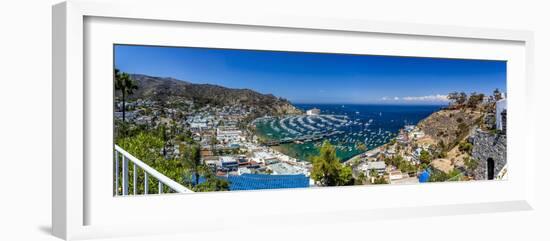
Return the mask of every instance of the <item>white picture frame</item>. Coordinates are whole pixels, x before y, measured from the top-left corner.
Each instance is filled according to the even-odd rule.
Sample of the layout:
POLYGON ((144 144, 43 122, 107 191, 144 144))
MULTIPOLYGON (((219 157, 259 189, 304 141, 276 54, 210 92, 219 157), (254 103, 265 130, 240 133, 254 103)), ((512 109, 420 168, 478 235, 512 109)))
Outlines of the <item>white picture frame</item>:
POLYGON ((488 29, 447 26, 365 21, 345 19, 323 19, 287 16, 262 13, 228 13, 224 15, 208 15, 208 9, 189 9, 183 2, 175 1, 135 2, 131 1, 96 1, 72 0, 53 6, 53 112, 52 223, 54 235, 64 239, 78 239, 130 235, 187 232, 200 232, 209 221, 209 228, 224 229, 238 226, 225 222, 224 216, 231 216, 237 223, 282 225, 289 227, 298 223, 322 223, 326 214, 341 222, 400 217, 443 215, 522 210, 533 209, 535 162, 531 103, 533 63, 533 34, 528 31, 488 29), (99 102, 97 96, 111 95, 113 90, 88 80, 109 75, 103 64, 109 54, 104 47, 115 43, 210 47, 221 47, 393 55, 491 59, 509 61, 508 84, 510 115, 508 144, 510 164, 513 168, 508 181, 419 185, 327 188, 322 189, 292 190, 152 196, 146 198, 116 199, 102 190, 111 180, 112 169, 105 170, 112 162, 108 161, 105 167, 89 161, 111 151, 112 141, 104 138, 113 134, 104 127, 101 117, 113 110, 101 111, 106 102, 112 106, 112 99, 99 102), (202 219, 197 208, 214 207, 219 201, 238 206, 244 200, 252 200, 253 207, 278 203, 278 207, 262 209, 259 213, 253 214, 230 211, 221 215, 218 208, 209 208, 209 219, 202 219), (391 200, 396 194, 413 195, 420 191, 427 193, 427 197, 434 197, 438 192, 446 195, 439 200, 416 198, 406 201, 391 200), (263 44, 262 38, 284 35, 295 38, 297 43, 263 44), (323 201, 304 208, 294 208, 286 199, 291 197, 307 202, 314 199, 323 201), (200 35, 223 36, 226 43, 207 42, 200 35), (378 201, 360 202, 354 200, 370 195, 382 196, 378 201), (374 48, 358 48, 363 41, 372 41, 374 48), (184 41, 188 32, 196 33, 197 39, 184 41), (248 42, 238 36, 258 39, 258 43, 248 42), (346 206, 330 204, 344 200, 350 201, 346 206), (319 44, 304 45, 303 42, 318 39, 319 44), (346 47, 338 46, 338 41, 347 41, 346 47), (392 50, 382 47, 391 45, 400 46, 392 50), (186 30, 168 32, 164 29, 186 30), (118 35, 120 28, 128 30, 118 35), (139 34, 151 30, 149 35, 139 34), (464 197, 467 192, 474 195, 464 197), (443 50, 433 50, 436 46, 443 50), (98 181, 103 177, 108 181, 98 181))

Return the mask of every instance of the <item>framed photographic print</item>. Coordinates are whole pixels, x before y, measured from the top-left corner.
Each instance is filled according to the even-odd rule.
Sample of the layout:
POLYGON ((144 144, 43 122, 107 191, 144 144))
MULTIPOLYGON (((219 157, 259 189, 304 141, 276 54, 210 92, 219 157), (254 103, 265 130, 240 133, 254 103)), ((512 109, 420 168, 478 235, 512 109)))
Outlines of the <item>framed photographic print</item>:
POLYGON ((531 32, 333 19, 318 19, 247 14, 208 15, 206 9, 188 9, 176 1, 144 3, 69 1, 53 7, 54 74, 53 103, 54 142, 53 151, 53 227, 55 235, 67 239, 158 233, 197 232, 209 228, 227 228, 282 223, 286 225, 339 221, 521 210, 531 209, 534 162, 529 104, 532 40, 531 32), (159 9, 153 13, 146 10, 152 7, 159 9))

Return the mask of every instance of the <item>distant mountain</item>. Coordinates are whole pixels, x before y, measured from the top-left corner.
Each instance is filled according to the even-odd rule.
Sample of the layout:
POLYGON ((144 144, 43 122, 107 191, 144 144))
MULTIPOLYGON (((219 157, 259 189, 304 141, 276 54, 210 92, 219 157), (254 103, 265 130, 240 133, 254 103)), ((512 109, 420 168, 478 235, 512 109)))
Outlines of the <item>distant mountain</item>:
POLYGON ((157 100, 168 100, 176 98, 180 98, 186 100, 191 100, 200 105, 208 104, 217 106, 232 105, 242 105, 256 108, 259 114, 280 115, 301 113, 301 111, 294 106, 287 100, 275 96, 271 94, 262 94, 249 89, 235 89, 209 84, 197 84, 171 78, 156 77, 138 74, 130 74, 131 78, 137 83, 138 88, 130 98, 137 98, 157 100))

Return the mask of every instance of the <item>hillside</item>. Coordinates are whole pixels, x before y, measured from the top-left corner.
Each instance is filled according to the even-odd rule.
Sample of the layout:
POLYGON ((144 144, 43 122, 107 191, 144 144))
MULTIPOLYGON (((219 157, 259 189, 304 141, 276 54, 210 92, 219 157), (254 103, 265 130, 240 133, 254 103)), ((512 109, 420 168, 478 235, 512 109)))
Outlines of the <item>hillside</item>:
POLYGON ((255 108, 258 114, 280 115, 301 113, 301 111, 295 107, 288 101, 270 94, 262 94, 249 89, 235 89, 209 84, 197 84, 171 78, 165 78, 136 74, 132 74, 131 78, 137 83, 138 87, 134 94, 129 97, 133 99, 171 100, 175 98, 186 100, 190 100, 199 105, 204 105, 208 104, 216 106, 241 105, 255 108))
POLYGON ((418 123, 418 128, 440 145, 443 144, 442 148, 447 151, 451 150, 454 147, 461 141, 468 136, 471 130, 478 126, 483 115, 483 112, 464 109, 455 109, 453 110, 441 110, 432 114, 428 117, 418 123))

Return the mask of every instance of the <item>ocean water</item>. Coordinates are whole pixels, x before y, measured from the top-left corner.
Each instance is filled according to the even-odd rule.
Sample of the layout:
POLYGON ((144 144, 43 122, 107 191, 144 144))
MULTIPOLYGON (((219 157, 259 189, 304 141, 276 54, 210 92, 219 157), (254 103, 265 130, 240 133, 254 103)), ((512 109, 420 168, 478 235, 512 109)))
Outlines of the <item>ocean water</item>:
POLYGON ((317 155, 321 144, 325 140, 329 140, 336 148, 338 157, 343 161, 363 152, 365 147, 369 150, 385 144, 395 137, 400 129, 407 125, 414 125, 434 112, 439 110, 443 106, 429 105, 383 105, 331 104, 295 104, 295 106, 305 111, 314 108, 320 109, 322 115, 316 116, 308 116, 304 115, 275 118, 264 118, 255 122, 257 135, 267 140, 277 141, 308 137, 323 136, 321 140, 303 141, 297 143, 293 142, 274 147, 283 153, 302 160, 310 161, 313 156, 317 155))

